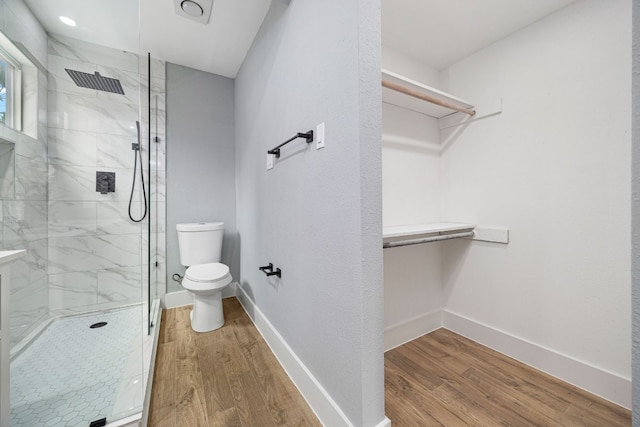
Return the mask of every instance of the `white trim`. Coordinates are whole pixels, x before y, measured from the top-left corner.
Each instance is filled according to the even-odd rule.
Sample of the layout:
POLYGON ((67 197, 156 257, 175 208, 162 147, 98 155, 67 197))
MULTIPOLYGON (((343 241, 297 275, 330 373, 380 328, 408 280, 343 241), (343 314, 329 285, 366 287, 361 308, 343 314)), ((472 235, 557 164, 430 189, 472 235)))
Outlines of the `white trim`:
POLYGON ((180 291, 172 292, 165 294, 164 300, 164 304, 167 309, 175 308, 179 307, 193 304, 193 296, 189 292, 185 290, 180 291))
POLYGON ((142 416, 142 426, 146 426, 148 423, 148 417, 152 392, 154 374, 155 368, 156 356, 159 338, 159 332, 161 324, 162 310, 160 300, 156 299, 153 303, 152 309, 153 329, 153 342, 151 352, 150 366, 147 372, 145 372, 146 378, 146 385, 142 416))
POLYGON ((111 422, 106 425, 106 427, 137 427, 142 426, 141 421, 141 413, 137 413, 128 417, 111 422))
MULTIPOLYGON (((241 286, 237 286, 237 297, 250 318, 269 346, 279 362, 303 396, 322 424, 326 426, 337 427, 352 427, 353 425, 329 394, 315 378, 309 370, 297 356, 278 332, 243 290, 241 286)), ((389 426, 388 419, 384 419, 377 427, 384 427, 389 426)))
POLYGON ((443 315, 443 324, 445 328, 450 330, 535 368, 626 408, 631 409, 631 380, 588 364, 539 345, 452 312, 445 309, 443 315))
POLYGON ((386 416, 380 423, 375 426, 377 427, 391 427, 391 422, 386 416))
POLYGON ((386 327, 384 331, 384 346, 385 352, 397 347, 436 330, 442 327, 442 310, 438 310, 423 314, 393 325, 386 327))

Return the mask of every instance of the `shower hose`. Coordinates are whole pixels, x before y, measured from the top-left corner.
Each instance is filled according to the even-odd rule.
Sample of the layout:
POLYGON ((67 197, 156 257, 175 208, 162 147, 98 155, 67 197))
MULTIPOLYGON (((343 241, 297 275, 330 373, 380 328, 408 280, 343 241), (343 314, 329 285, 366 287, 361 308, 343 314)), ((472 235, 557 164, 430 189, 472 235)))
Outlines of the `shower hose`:
POLYGON ((134 148, 134 168, 133 177, 129 202, 128 209, 129 218, 134 222, 140 222, 146 217, 147 213, 147 203, 145 187, 144 180, 143 166, 141 151, 140 121, 136 121, 137 131, 137 148, 134 148), (140 175, 143 195, 144 207, 144 211, 142 215, 139 219, 134 219, 132 212, 132 203, 135 186, 136 178, 138 157, 140 160, 140 175))

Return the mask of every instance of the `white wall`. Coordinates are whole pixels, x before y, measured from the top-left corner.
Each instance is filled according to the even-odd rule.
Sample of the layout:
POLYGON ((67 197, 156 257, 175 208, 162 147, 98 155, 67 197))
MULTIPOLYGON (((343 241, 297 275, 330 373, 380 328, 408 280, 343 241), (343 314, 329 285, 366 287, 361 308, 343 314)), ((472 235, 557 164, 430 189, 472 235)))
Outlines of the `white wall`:
POLYGON ((390 70, 427 85, 437 88, 440 84, 440 75, 438 70, 388 46, 382 45, 382 55, 381 60, 382 68, 390 70))
POLYGON ((376 1, 309 0, 289 3, 274 2, 236 79, 236 164, 238 229, 241 245, 240 285, 317 381, 354 426, 374 426, 384 420, 382 285, 380 142, 380 4, 376 1), (326 148, 319 150, 299 140, 282 149, 282 155, 272 170, 265 170, 266 152, 298 132, 314 128, 320 122, 326 122, 326 148), (282 269, 282 279, 268 278, 257 268, 269 262, 282 269))
POLYGON ((630 215, 630 77, 630 2, 593 0, 576 3, 484 49, 441 72, 439 76, 399 52, 383 49, 384 67, 482 105, 494 105, 503 98, 503 114, 438 133, 424 116, 385 105, 383 138, 384 216, 385 226, 437 220, 457 221, 510 228, 510 245, 463 240, 385 250, 385 333, 386 349, 435 328, 439 323, 625 406, 630 404, 630 215), (438 308, 444 308, 444 320, 437 317, 438 308), (434 149, 440 136, 441 153, 434 149))
POLYGON ((633 138, 632 169, 633 173, 632 186, 632 233, 633 252, 632 256, 633 298, 632 302, 633 316, 633 370, 632 375, 634 379, 633 384, 633 425, 636 427, 640 425, 640 296, 640 193, 640 2, 633 2, 633 75, 632 79, 633 89, 633 138))
MULTIPOLYGON (((442 186, 440 181, 440 133, 437 119, 383 102, 383 127, 382 150, 383 176, 383 222, 385 226, 427 223, 441 221, 442 186)), ((384 249, 385 321, 385 350, 432 330, 441 324, 439 313, 443 305, 441 285, 441 243, 384 249)), ((439 86, 439 75, 437 71, 393 49, 383 46, 382 53, 382 66, 386 69, 435 87, 439 86)))
MULTIPOLYGON (((437 119, 387 103, 383 103, 383 142, 382 149, 383 171, 383 224, 387 226, 439 221, 441 212, 440 154, 440 133, 437 119)), ((382 51, 382 67, 410 78, 435 87, 439 86, 439 76, 437 71, 393 49, 383 46, 382 51)))
POLYGON ((579 2, 455 64, 443 72, 443 89, 478 103, 504 98, 503 114, 473 123, 455 136, 442 156, 443 214, 448 219, 509 227, 511 231, 509 246, 459 242, 446 246, 443 256, 443 274, 446 309, 483 324, 577 360, 629 381, 631 375, 630 306, 630 66, 631 1, 592 0, 579 2))

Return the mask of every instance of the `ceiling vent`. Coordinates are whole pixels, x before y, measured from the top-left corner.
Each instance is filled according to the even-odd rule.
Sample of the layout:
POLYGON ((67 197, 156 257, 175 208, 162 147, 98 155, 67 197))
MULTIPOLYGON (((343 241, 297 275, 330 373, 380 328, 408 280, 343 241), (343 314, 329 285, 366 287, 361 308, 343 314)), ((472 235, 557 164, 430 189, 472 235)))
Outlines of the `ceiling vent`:
POLYGON ((184 17, 203 24, 208 24, 213 4, 213 0, 174 0, 174 10, 177 15, 184 17))

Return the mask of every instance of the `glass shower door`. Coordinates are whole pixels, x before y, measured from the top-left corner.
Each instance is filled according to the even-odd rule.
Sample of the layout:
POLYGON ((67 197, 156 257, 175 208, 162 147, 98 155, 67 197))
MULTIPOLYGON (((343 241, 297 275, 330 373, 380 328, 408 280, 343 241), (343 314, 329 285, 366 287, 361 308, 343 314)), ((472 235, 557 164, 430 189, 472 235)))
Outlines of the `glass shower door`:
MULTIPOLYGON (((58 16, 88 17, 81 12, 86 3, 82 1, 62 3, 45 0, 3 1, 2 27, 33 65, 24 67, 24 111, 35 104, 35 123, 23 116, 24 129, 10 133, 14 140, 15 183, 14 193, 2 199, 3 216, 2 243, 5 249, 28 249, 28 258, 16 265, 11 294, 12 345, 11 376, 12 425, 84 425, 105 418, 108 422, 141 412, 144 396, 143 340, 147 333, 143 292, 148 272, 148 232, 147 219, 137 223, 129 218, 129 206, 134 219, 142 216, 145 197, 139 172, 134 172, 137 137, 136 121, 142 121, 141 70, 145 58, 138 55, 138 2, 127 2, 128 11, 116 10, 110 1, 97 6, 91 22, 78 22, 76 29, 60 27, 58 16), (135 40, 128 41, 112 31, 107 33, 119 39, 106 37, 101 28, 125 24, 135 40)), ((138 163, 148 173, 148 162, 138 163)))

